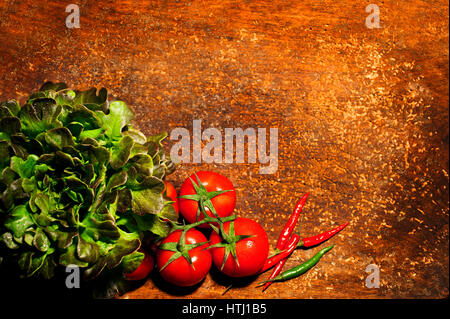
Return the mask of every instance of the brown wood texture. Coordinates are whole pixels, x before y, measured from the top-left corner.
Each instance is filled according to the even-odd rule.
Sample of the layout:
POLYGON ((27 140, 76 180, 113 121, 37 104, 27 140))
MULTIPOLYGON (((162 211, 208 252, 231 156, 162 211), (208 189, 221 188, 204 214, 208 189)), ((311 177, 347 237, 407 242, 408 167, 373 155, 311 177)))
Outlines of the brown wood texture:
MULTIPOLYGON (((299 195, 311 192, 303 213, 301 231, 306 237, 348 221, 351 225, 328 242, 336 245, 314 269, 297 279, 273 285, 263 294, 255 282, 268 277, 264 273, 256 281, 242 282, 222 296, 228 282, 213 272, 201 285, 189 290, 174 290, 153 277, 140 288, 122 298, 435 298, 448 297, 449 281, 449 178, 448 173, 449 7, 447 1, 373 1, 380 7, 380 29, 370 29, 365 26, 367 1, 163 1, 81 1, 76 2, 80 6, 81 24, 79 29, 68 29, 65 25, 67 2, 0 1, 0 100, 15 98, 21 100, 47 80, 65 82, 73 88, 107 87, 113 97, 123 99, 136 113, 135 125, 148 135, 183 127, 192 131, 192 120, 201 119, 203 128, 279 128, 279 164, 276 174, 259 175, 259 164, 182 164, 170 178, 178 188, 189 173, 199 169, 210 169, 230 177, 237 190, 236 214, 258 220, 267 230, 272 248, 299 195), (380 267, 381 288, 370 289, 365 286, 366 268, 370 263, 380 267)), ((285 267, 294 266, 314 254, 319 248, 295 251, 285 267)), ((165 145, 168 151, 173 142, 168 140, 165 145)))

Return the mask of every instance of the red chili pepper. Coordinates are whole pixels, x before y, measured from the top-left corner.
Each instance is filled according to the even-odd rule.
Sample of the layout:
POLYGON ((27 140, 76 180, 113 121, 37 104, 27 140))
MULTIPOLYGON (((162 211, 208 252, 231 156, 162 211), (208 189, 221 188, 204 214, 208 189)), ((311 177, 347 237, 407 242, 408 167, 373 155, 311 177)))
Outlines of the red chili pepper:
POLYGON ((315 236, 304 238, 301 240, 298 246, 309 247, 317 245, 324 242, 337 233, 346 227, 349 223, 347 222, 333 229, 317 235, 315 236))
MULTIPOLYGON (((284 250, 288 245, 288 241, 289 241, 297 223, 304 205, 309 195, 309 191, 301 197, 298 201, 293 212, 290 217, 288 221, 285 225, 279 237, 276 248, 278 250, 284 250)), ((286 258, 278 262, 271 275, 269 279, 276 277, 281 271, 286 261, 286 258)), ((269 287, 272 282, 267 282, 264 287, 263 291, 269 287)))
MULTIPOLYGON (((288 259, 284 259, 278 263, 274 269, 268 280, 272 280, 274 278, 278 276, 287 260, 288 259)), ((269 281, 265 283, 263 288, 262 291, 266 290, 272 283, 273 282, 269 281)))
POLYGON ((275 255, 274 256, 267 259, 266 262, 260 272, 261 273, 262 273, 273 267, 281 261, 287 258, 294 251, 297 246, 297 244, 300 240, 300 236, 297 234, 293 234, 288 244, 286 249, 275 255))
POLYGON ((276 255, 271 258, 276 258, 280 255, 284 255, 284 259, 279 260, 274 269, 268 280, 265 284, 262 291, 266 290, 272 283, 270 280, 278 276, 287 260, 287 258, 297 246, 297 244, 300 240, 300 236, 296 234, 293 234, 288 244, 287 249, 278 255, 276 255))
POLYGON ((309 193, 304 194, 297 203, 295 208, 284 228, 280 234, 277 244, 276 249, 281 250, 285 249, 287 244, 296 225, 303 207, 306 201, 309 194, 309 193))

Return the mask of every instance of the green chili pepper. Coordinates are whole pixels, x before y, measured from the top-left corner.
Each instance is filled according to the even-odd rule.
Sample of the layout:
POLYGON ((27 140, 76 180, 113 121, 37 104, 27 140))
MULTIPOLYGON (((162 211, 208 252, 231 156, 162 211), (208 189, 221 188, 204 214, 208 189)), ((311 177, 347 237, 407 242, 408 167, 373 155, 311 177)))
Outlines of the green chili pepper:
POLYGON ((315 265, 316 265, 323 255, 334 247, 334 245, 331 245, 321 250, 310 259, 303 263, 293 268, 288 270, 269 280, 261 282, 260 284, 263 284, 269 281, 285 281, 299 276, 303 274, 310 269, 315 265))

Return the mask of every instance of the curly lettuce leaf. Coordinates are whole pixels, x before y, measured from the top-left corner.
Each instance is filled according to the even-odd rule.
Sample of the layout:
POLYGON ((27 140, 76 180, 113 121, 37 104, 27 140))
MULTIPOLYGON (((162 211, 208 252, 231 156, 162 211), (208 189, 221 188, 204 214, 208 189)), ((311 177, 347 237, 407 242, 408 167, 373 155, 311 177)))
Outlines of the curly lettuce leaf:
POLYGON ((84 91, 72 90, 63 83, 46 82, 38 91, 31 94, 23 106, 13 100, 0 103, 0 242, 7 251, 6 255, 2 252, 2 262, 15 263, 21 271, 22 276, 40 276, 51 279, 58 267, 76 265, 83 269, 85 278, 92 279, 118 273, 129 272, 137 268, 143 257, 139 251, 142 241, 149 237, 165 237, 171 229, 166 219, 175 220, 178 216, 168 201, 162 195, 165 177, 174 171, 174 165, 163 149, 162 142, 167 133, 148 137, 130 125, 135 113, 122 101, 108 101, 107 90, 103 88, 98 91, 94 88, 84 91))

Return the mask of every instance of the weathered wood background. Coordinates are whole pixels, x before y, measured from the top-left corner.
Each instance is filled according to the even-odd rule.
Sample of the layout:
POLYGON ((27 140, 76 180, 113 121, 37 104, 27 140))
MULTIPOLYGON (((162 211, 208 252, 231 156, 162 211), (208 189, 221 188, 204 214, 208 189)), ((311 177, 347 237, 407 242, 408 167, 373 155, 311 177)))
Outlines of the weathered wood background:
MULTIPOLYGON (((228 175, 238 190, 237 214, 256 219, 266 228, 272 246, 299 196, 309 190, 311 194, 304 211, 301 231, 306 237, 350 220, 345 231, 329 241, 337 245, 314 269, 300 278, 281 284, 275 284, 264 293, 252 282, 243 283, 221 296, 228 282, 213 273, 200 286, 190 290, 174 290, 153 277, 142 287, 124 296, 128 298, 439 298, 448 296, 449 282, 449 178, 448 173, 449 7, 447 1, 248 1, 79 1, 81 24, 79 30, 65 27, 67 1, 0 1, 0 7, 0 100, 15 98, 21 100, 47 80, 62 81, 75 88, 107 87, 112 95, 127 102, 137 114, 135 125, 147 134, 170 131, 177 127, 192 129, 192 119, 201 119, 203 128, 215 127, 223 131, 225 127, 258 128, 278 127, 279 133, 279 166, 276 174, 262 175, 258 173, 259 164, 182 164, 170 180, 177 186, 196 169, 210 169, 228 175), (365 287, 366 267, 370 264, 379 265, 381 284, 379 290, 365 287), (366 5, 373 2, 380 7, 380 29, 366 28, 366 5)), ((296 251, 285 267, 290 267, 313 255, 317 248, 296 251)), ((168 151, 173 142, 166 141, 168 151)))

